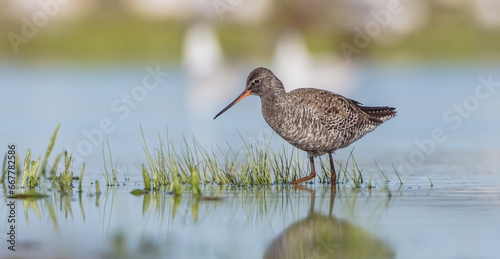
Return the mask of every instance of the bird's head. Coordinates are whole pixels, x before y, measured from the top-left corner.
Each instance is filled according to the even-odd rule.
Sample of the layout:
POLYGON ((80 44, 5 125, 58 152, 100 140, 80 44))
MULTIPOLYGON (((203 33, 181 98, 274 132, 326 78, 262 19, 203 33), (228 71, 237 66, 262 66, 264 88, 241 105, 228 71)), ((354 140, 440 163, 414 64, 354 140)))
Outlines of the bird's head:
POLYGON ((260 67, 255 69, 251 72, 247 78, 245 90, 232 102, 214 117, 215 119, 247 96, 252 95, 262 96, 266 94, 270 94, 279 91, 285 91, 282 82, 274 75, 272 71, 266 68, 260 67))

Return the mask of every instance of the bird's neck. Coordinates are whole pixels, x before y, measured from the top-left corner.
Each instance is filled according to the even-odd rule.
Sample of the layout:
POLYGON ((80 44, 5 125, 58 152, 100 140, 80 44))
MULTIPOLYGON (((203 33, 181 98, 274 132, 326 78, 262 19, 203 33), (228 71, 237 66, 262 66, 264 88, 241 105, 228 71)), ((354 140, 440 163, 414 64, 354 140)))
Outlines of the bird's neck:
POLYGON ((279 110, 285 102, 287 92, 283 89, 276 89, 275 91, 269 92, 261 96, 262 112, 264 116, 264 117, 269 116, 275 115, 275 114, 279 113, 279 110))
POLYGON ((280 103, 282 99, 286 98, 286 91, 283 89, 277 88, 279 89, 275 89, 272 91, 266 92, 265 94, 261 95, 261 99, 264 104, 264 102, 272 104, 280 103))

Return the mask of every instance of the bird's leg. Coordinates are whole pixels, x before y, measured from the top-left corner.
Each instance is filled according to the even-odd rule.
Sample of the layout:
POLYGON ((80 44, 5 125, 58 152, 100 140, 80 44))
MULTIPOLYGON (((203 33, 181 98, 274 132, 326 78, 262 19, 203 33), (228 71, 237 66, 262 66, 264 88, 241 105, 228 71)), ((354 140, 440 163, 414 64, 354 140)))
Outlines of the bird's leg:
POLYGON ((310 165, 311 171, 310 175, 307 176, 294 181, 290 184, 299 184, 303 182, 314 178, 316 175, 314 164, 314 160, 313 156, 310 156, 310 165))
POLYGON ((337 177, 334 166, 332 155, 333 154, 329 153, 329 158, 331 170, 331 184, 335 185, 337 182, 337 177))

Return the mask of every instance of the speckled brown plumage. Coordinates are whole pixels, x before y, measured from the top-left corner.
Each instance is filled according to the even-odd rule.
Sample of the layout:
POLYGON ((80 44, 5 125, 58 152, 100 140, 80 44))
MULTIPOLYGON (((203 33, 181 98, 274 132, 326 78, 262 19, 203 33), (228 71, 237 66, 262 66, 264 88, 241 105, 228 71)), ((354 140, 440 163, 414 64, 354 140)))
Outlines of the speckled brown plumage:
POLYGON ((258 95, 261 99, 263 117, 272 129, 279 135, 292 145, 307 152, 310 156, 311 168, 311 174, 292 183, 298 183, 311 179, 315 176, 313 157, 328 153, 330 157, 330 162, 332 169, 332 183, 336 182, 335 172, 331 155, 334 151, 348 146, 386 121, 396 116, 395 108, 389 107, 365 107, 358 102, 325 90, 310 88, 297 89, 287 93, 282 83, 268 68, 257 68, 250 73, 247 79, 245 91, 234 101, 219 113, 214 119, 245 97, 249 95, 258 95))

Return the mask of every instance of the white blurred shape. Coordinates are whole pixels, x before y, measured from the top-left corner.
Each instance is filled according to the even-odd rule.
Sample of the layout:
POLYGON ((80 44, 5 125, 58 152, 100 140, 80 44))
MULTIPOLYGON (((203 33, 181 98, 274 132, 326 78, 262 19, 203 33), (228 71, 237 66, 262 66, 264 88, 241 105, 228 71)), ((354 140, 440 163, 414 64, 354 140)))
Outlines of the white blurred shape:
POLYGON ((341 0, 336 2, 333 10, 334 18, 337 24, 345 31, 356 33, 355 27, 359 28, 365 33, 367 24, 375 22, 379 25, 381 32, 373 38, 375 40, 384 42, 386 36, 392 40, 396 36, 402 36, 415 31, 423 27, 429 21, 429 7, 427 2, 421 1, 405 1, 383 0, 359 0, 355 1, 349 0, 341 0))
POLYGON ((222 52, 221 50, 213 28, 207 23, 200 23, 192 26, 188 29, 184 43, 183 61, 189 72, 197 76, 205 77, 209 76, 222 65, 222 52))
MULTIPOLYGON (((391 21, 387 27, 390 30, 394 33, 402 35, 411 33, 425 26, 429 20, 429 16, 430 10, 427 2, 419 1, 400 1, 402 9, 401 13, 397 14, 393 14, 391 17, 391 21)), ((387 0, 387 5, 389 2, 387 0)))
POLYGON ((20 0, 10 0, 9 3, 10 9, 9 14, 12 16, 16 16, 20 17, 27 16, 28 20, 32 20, 34 15, 38 13, 45 13, 49 17, 51 21, 64 20, 73 20, 81 18, 93 12, 99 5, 98 0, 72 1, 60 1, 20 0))
POLYGON ((127 0, 126 2, 129 8, 140 15, 150 18, 187 18, 191 17, 195 14, 196 6, 196 1, 192 0, 181 0, 183 1, 175 0, 127 0))
POLYGON ((355 75, 353 66, 345 63, 331 55, 323 55, 323 59, 313 59, 310 54, 301 35, 296 32, 289 31, 280 37, 279 36, 276 46, 271 66, 276 75, 284 84, 287 91, 290 91, 294 89, 308 87, 319 88, 336 92, 341 92, 346 95, 353 90, 355 85, 355 75))
POLYGON ((473 13, 478 23, 486 28, 496 28, 500 27, 500 0, 473 0, 473 6, 474 4, 473 13))
MULTIPOLYGON (((232 92, 229 89, 236 84, 237 75, 235 69, 231 69, 224 64, 223 56, 214 30, 208 23, 198 23, 191 26, 188 30, 184 43, 183 64, 186 72, 187 80, 187 97, 186 104, 189 111, 193 114, 199 116, 204 116, 215 115, 214 111, 228 100, 229 96, 232 92)), ((242 83, 242 91, 244 86, 242 83)))
MULTIPOLYGON (((257 23, 265 21, 267 17, 271 16, 274 1, 264 0, 256 0, 248 1, 240 0, 241 4, 235 6, 234 10, 228 17, 229 20, 233 20, 237 22, 246 23, 257 23)), ((227 1, 231 3, 231 0, 227 1)))
POLYGON ((247 24, 250 23, 263 23, 271 14, 274 1, 264 0, 212 0, 208 1, 202 0, 198 0, 194 6, 193 4, 193 9, 197 10, 197 14, 214 21, 227 22, 239 22, 247 24))

